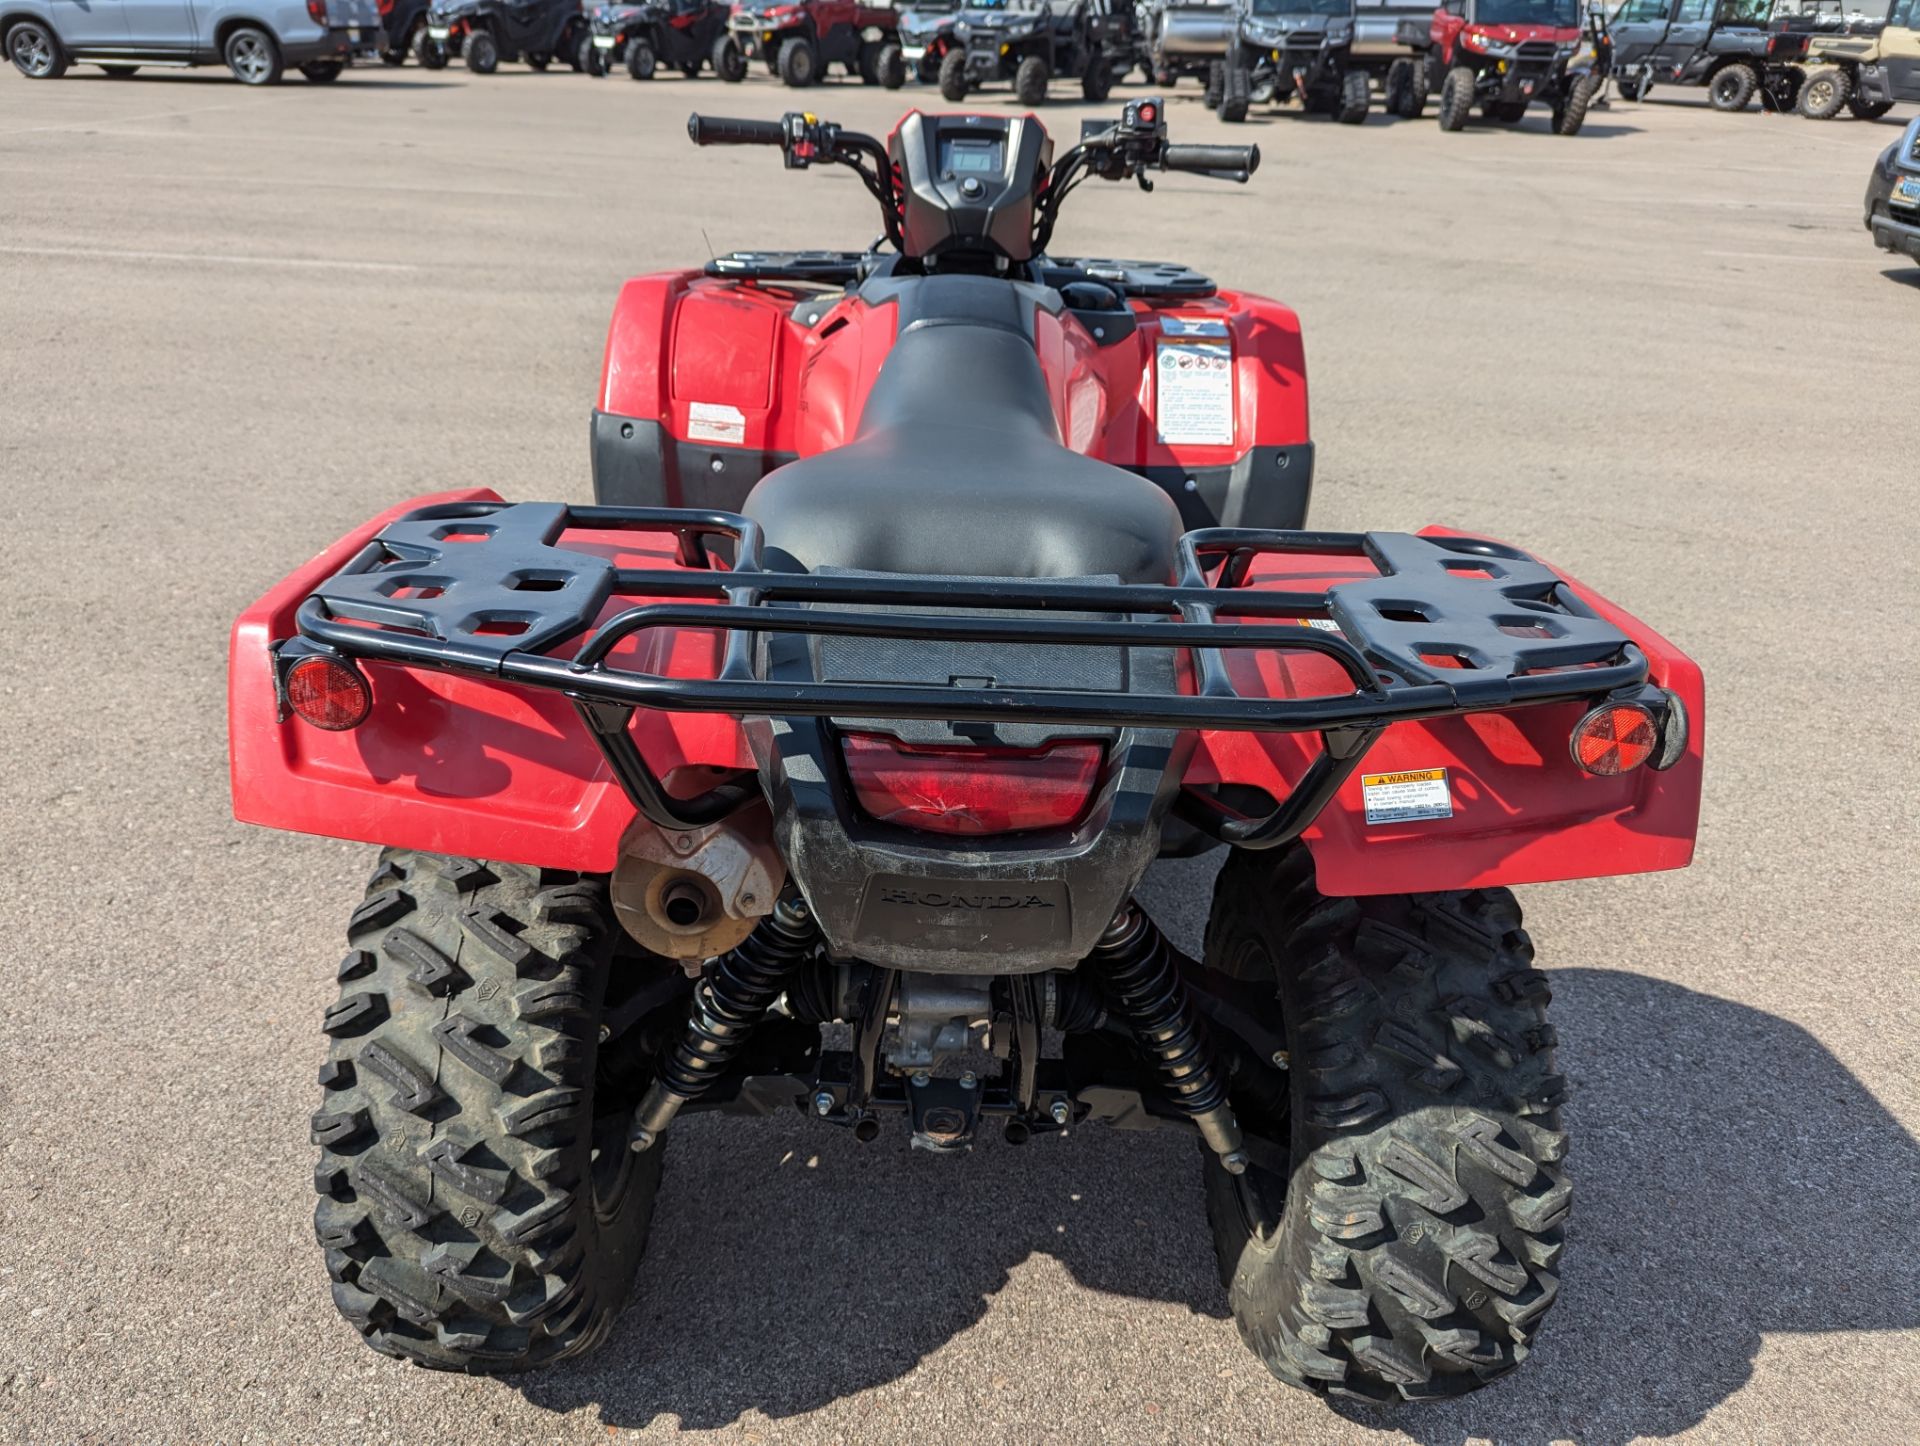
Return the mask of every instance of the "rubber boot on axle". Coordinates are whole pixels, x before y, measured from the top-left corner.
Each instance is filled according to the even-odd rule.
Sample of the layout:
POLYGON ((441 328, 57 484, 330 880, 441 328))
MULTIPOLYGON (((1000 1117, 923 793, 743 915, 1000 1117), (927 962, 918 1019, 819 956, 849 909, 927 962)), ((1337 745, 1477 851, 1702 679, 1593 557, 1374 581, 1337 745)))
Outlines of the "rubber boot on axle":
POLYGON ((1157 926, 1138 906, 1130 903, 1119 912, 1086 961, 1101 980, 1117 1019, 1125 1023, 1159 1068, 1173 1106, 1192 1119, 1201 1136, 1229 1173, 1243 1174, 1249 1164, 1240 1128, 1228 1102, 1224 1077, 1208 1047, 1197 1011, 1179 974, 1174 950, 1157 926))
POLYGON ((651 1148, 685 1104, 699 1097, 721 1076, 819 941, 818 927, 803 900, 784 898, 746 940, 720 959, 696 988, 686 1034, 660 1065, 658 1074, 635 1110, 629 1133, 629 1146, 636 1154, 651 1148))

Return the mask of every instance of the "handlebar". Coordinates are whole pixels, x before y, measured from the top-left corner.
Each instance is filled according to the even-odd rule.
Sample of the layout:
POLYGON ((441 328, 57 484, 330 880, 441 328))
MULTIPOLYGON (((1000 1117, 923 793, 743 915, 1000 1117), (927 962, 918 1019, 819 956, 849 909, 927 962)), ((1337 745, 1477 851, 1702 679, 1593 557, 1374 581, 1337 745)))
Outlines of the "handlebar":
POLYGON ((1245 183, 1261 163, 1258 145, 1244 147, 1215 145, 1169 144, 1163 149, 1161 165, 1164 170, 1197 173, 1245 183))
POLYGON ((787 139, 787 131, 783 122, 709 116, 693 113, 688 118, 688 134, 693 143, 700 146, 717 145, 762 145, 783 146, 787 139))

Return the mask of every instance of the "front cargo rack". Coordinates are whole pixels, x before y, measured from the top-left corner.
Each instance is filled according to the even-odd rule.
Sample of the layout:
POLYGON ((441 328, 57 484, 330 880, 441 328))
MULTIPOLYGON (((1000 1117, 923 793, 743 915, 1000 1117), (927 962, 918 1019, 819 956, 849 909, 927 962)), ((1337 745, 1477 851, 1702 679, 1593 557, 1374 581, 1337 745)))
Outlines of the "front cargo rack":
POLYGON ((1176 583, 812 573, 769 569, 762 531, 752 519, 722 511, 468 501, 424 507, 388 525, 298 608, 299 639, 280 645, 279 668, 317 649, 356 659, 477 674, 562 693, 574 702, 634 805, 664 827, 711 824, 759 795, 746 772, 693 799, 671 798, 641 756, 628 728, 635 709, 769 716, 837 717, 1321 734, 1321 750, 1285 800, 1251 818, 1213 797, 1185 795, 1181 815, 1229 843, 1267 847, 1297 835, 1331 798, 1384 729, 1395 722, 1634 694, 1665 713, 1642 651, 1543 564, 1507 545, 1476 538, 1212 528, 1180 537, 1176 583), (767 633, 933 642, 1186 649, 1193 655, 1192 692, 1100 692, 966 680, 952 685, 767 679, 756 669, 755 639, 767 633), (1318 654, 1344 670, 1351 692, 1299 697, 1248 697, 1234 689, 1224 655, 1234 649, 1318 654), (615 665, 618 644, 657 629, 722 630, 726 641, 715 677, 672 677, 615 665), (1254 560, 1275 554, 1365 559, 1377 572, 1308 592, 1248 585, 1254 560), (672 535, 677 567, 624 568, 597 554, 558 544, 566 531, 672 535), (636 604, 598 621, 615 596, 669 599, 636 604))

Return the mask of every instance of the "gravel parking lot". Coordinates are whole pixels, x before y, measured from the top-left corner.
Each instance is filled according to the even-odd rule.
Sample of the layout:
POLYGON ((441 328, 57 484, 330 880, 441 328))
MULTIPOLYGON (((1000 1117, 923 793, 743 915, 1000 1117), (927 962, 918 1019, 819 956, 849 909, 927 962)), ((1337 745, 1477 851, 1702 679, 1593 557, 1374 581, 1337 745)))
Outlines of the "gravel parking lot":
MULTIPOLYGON (((340 930, 372 851, 239 827, 228 817, 223 702, 226 629, 236 612, 294 564, 395 499, 479 483, 515 497, 588 498, 587 423, 606 318, 621 278, 739 246, 862 245, 875 225, 851 177, 786 174, 765 151, 694 152, 681 129, 690 108, 774 117, 794 99, 772 83, 593 80, 507 68, 495 77, 358 69, 335 86, 248 92, 212 73, 0 83, 0 788, 8 857, 0 920, 0 1439, 31 1441, 550 1441, 701 1432, 744 1441, 1543 1440, 1920 1440, 1920 1146, 1914 642, 1919 270, 1874 251, 1859 222, 1867 166, 1899 125, 1720 115, 1667 97, 1597 112, 1583 135, 1380 121, 1355 129, 1283 115, 1234 131, 1176 92, 1175 139, 1260 142, 1266 165, 1245 189, 1171 176, 1154 192, 1086 187, 1058 249, 1175 258, 1300 309, 1314 371, 1320 526, 1464 525, 1531 546, 1647 618, 1704 663, 1712 706, 1700 859, 1687 873, 1525 890, 1542 961, 1553 970, 1579 1189, 1560 1305, 1523 1373, 1459 1405, 1390 1419, 1335 1413, 1274 1383, 1238 1340, 1214 1274, 1191 1145, 1094 1131, 943 1161, 798 1122, 689 1121, 676 1135, 638 1302, 599 1356, 510 1383, 436 1376, 372 1356, 334 1316, 311 1235, 307 1124, 340 930)), ((1211 868, 1165 865, 1148 902, 1193 947, 1211 868)), ((884 130, 901 98, 838 83, 804 97, 823 115, 884 130)), ((1049 110, 1071 136, 1083 107, 1049 110)))

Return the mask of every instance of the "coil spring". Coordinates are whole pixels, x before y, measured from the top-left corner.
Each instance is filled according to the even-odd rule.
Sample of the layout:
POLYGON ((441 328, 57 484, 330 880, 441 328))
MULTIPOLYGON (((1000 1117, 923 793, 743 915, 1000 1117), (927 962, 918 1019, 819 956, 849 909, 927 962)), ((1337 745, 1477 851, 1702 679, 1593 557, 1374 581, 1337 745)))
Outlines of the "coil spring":
POLYGON ((1197 1119, 1220 1109, 1228 1100, 1225 1083, 1208 1048, 1199 1017, 1177 972, 1171 947, 1157 926, 1138 909, 1130 909, 1095 949, 1090 960, 1099 971, 1116 1015, 1128 1026, 1161 1073, 1176 1108, 1197 1119))
POLYGON ((812 916, 783 901, 741 944, 720 959, 696 989, 687 1029, 674 1051, 659 1065, 658 1082, 683 1101, 699 1097, 725 1071, 754 1028, 761 1022, 791 976, 807 958, 819 937, 812 916))

